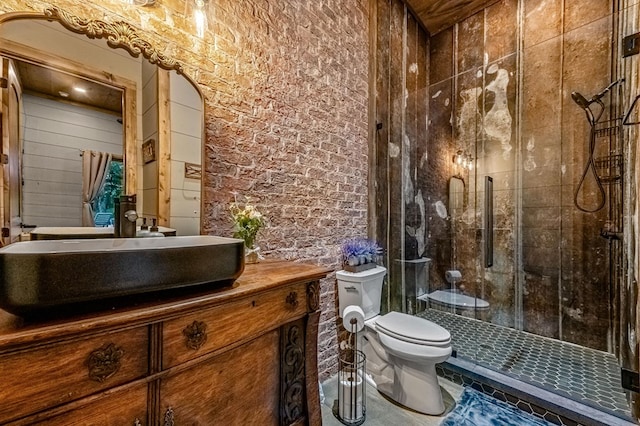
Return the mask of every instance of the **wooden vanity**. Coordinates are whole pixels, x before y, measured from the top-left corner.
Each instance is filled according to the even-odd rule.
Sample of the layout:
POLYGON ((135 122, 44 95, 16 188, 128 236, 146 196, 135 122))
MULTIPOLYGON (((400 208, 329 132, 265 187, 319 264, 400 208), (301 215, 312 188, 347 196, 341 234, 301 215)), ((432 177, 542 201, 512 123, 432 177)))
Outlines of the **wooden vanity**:
POLYGON ((0 424, 93 425, 321 425, 316 357, 319 310, 319 281, 330 271, 322 267, 283 261, 266 261, 248 266, 232 288, 214 289, 92 313, 52 320, 27 321, 0 310, 0 424))

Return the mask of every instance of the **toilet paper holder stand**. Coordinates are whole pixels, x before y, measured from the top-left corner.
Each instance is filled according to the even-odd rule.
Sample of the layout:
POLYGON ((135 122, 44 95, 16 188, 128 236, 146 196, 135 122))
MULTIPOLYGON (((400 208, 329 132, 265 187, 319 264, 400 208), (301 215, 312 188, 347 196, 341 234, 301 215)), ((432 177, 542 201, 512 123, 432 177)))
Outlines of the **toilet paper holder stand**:
POLYGON ((358 331, 362 329, 361 321, 365 319, 357 314, 357 317, 348 317, 348 315, 344 315, 343 320, 344 327, 349 334, 348 343, 339 356, 338 383, 338 400, 334 401, 333 414, 342 424, 355 426, 363 424, 365 420, 366 412, 366 358, 364 353, 358 349, 358 331))

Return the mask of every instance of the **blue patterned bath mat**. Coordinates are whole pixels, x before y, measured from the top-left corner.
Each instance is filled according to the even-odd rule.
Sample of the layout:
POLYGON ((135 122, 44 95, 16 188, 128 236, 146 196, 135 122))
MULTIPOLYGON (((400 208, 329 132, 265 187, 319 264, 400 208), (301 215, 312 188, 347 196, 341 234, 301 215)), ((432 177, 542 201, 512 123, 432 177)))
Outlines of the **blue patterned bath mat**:
POLYGON ((511 426, 515 425, 522 426, 550 426, 550 423, 533 416, 494 398, 484 394, 467 386, 463 392, 460 400, 453 411, 442 421, 441 426, 511 426))

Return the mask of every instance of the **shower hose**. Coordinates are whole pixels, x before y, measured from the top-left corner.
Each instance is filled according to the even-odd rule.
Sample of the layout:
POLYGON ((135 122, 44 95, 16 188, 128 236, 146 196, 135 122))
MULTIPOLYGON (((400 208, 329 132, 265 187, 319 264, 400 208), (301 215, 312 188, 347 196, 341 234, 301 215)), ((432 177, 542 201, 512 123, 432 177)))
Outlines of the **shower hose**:
POLYGON ((590 123, 589 156, 580 180, 576 188, 574 195, 574 204, 581 212, 592 213, 598 211, 604 207, 606 199, 606 193, 596 169, 594 155, 596 143, 596 134, 595 125, 598 120, 595 120, 590 123), (581 188, 583 187, 587 176, 590 170, 592 171, 598 188, 599 196, 599 203, 595 208, 591 209, 581 206, 578 199, 581 188))
POLYGON ((606 201, 606 193, 601 181, 601 179, 597 172, 594 155, 596 144, 596 127, 605 110, 605 106, 601 99, 615 86, 625 81, 624 78, 611 82, 608 86, 588 100, 584 96, 577 92, 572 92, 571 97, 585 112, 588 121, 590 125, 589 150, 589 156, 580 180, 574 194, 574 204, 580 211, 588 213, 593 213, 603 208, 606 201), (584 186, 586 178, 590 170, 592 171, 598 188, 599 196, 599 203, 595 208, 591 209, 580 205, 578 198, 580 190, 584 186), (597 116, 591 109, 591 105, 595 103, 599 108, 597 116))

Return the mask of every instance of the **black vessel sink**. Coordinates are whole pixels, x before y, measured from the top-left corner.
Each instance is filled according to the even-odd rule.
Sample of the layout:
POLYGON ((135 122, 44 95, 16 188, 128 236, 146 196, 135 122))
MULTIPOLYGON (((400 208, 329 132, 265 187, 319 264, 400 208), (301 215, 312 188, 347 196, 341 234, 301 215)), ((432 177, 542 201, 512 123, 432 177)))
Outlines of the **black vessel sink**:
POLYGON ((19 315, 52 310, 69 305, 161 291, 198 286, 211 283, 230 284, 242 273, 244 266, 244 248, 242 240, 212 236, 186 236, 161 238, 136 238, 32 241, 15 243, 0 249, 0 308, 19 315))

